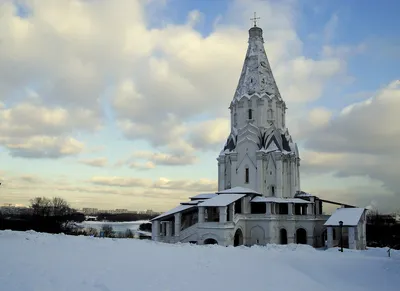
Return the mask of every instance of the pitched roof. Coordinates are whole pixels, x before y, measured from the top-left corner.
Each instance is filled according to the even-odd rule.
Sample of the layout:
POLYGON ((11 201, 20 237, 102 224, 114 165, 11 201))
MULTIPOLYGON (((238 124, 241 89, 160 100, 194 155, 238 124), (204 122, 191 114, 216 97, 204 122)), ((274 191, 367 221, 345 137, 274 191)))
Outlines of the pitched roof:
POLYGON ((305 204, 312 203, 312 202, 298 198, 287 198, 269 197, 255 197, 249 202, 260 203, 265 203, 269 202, 278 203, 290 203, 305 204))
POLYGON ((262 194, 254 190, 248 188, 240 187, 235 187, 233 188, 224 190, 216 192, 218 194, 249 194, 262 195, 262 194))
POLYGON ((196 207, 196 205, 180 205, 176 207, 154 218, 149 221, 151 221, 161 219, 179 212, 190 209, 191 208, 196 207))
POLYGON ((202 202, 206 200, 207 199, 196 199, 198 200, 193 200, 185 202, 182 202, 179 204, 184 205, 197 205, 197 204, 202 202))
POLYGON ((218 195, 215 193, 202 193, 197 195, 189 198, 192 200, 203 199, 207 199, 212 198, 218 195))
POLYGON ((325 223, 324 225, 327 226, 340 226, 339 221, 343 221, 343 226, 357 226, 365 210, 364 208, 338 208, 330 217, 325 223))
POLYGON ((247 195, 245 194, 233 194, 229 195, 219 195, 213 198, 207 200, 203 202, 198 204, 198 206, 214 207, 225 206, 226 206, 240 199, 245 196, 247 195))

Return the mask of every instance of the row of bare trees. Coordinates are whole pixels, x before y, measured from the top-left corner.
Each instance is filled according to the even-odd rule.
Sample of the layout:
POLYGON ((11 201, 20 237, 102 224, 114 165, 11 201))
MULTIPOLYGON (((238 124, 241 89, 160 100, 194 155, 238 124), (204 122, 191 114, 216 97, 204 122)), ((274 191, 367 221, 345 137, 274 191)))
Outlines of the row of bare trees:
POLYGON ((381 214, 377 211, 370 211, 367 217, 367 231, 366 229, 367 237, 367 245, 371 247, 389 247, 395 249, 400 249, 400 223, 396 219, 396 214, 388 215, 381 214))
POLYGON ((80 222, 84 220, 84 215, 78 212, 71 207, 67 201, 59 197, 50 198, 44 197, 35 197, 30 202, 30 210, 22 212, 4 215, 0 215, 0 229, 7 229, 24 231, 25 230, 33 230, 41 232, 58 233, 62 232, 67 233, 71 230, 74 222, 80 222))

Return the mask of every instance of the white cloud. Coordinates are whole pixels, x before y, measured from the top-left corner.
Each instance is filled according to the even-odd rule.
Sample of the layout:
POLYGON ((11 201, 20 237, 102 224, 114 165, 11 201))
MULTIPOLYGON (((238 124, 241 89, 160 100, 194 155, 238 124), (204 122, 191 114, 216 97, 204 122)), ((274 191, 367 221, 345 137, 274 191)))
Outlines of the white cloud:
POLYGON ((125 187, 147 187, 151 185, 151 180, 147 179, 143 179, 127 177, 110 176, 100 176, 96 177, 94 177, 89 181, 93 184, 98 185, 110 186, 125 187))
POLYGON ((90 183, 97 185, 116 187, 141 187, 148 190, 155 189, 173 190, 184 191, 189 193, 198 192, 203 192, 216 191, 217 181, 213 180, 206 179, 192 180, 173 180, 166 178, 162 177, 154 181, 150 179, 144 178, 123 177, 117 176, 97 176, 91 178, 90 183))
POLYGON ((191 130, 190 136, 190 140, 195 148, 207 149, 208 148, 220 150, 230 131, 230 119, 216 118, 218 119, 209 120, 195 124, 191 130))
POLYGON ((129 167, 141 170, 145 170, 154 169, 156 166, 153 162, 149 161, 141 163, 139 162, 133 162, 129 163, 129 167))
MULTIPOLYGON (((12 1, 5 1, 0 27, 0 37, 5 40, 0 53, 0 94, 2 100, 8 100, 11 94, 22 95, 21 90, 27 90, 33 84, 39 100, 62 112, 58 112, 60 127, 55 124, 49 126, 72 130, 98 126, 103 115, 101 104, 110 81, 116 82, 112 102, 119 126, 125 135, 131 139, 146 139, 156 146, 164 146, 169 150, 183 147, 190 152, 189 134, 186 130, 188 121, 204 113, 215 117, 228 116, 226 108, 232 98, 245 54, 249 16, 256 7, 263 12, 261 24, 266 28, 265 33, 267 51, 284 98, 290 102, 312 100, 319 97, 328 78, 340 74, 344 63, 333 57, 314 60, 302 56, 302 43, 296 32, 296 3, 292 1, 275 2, 253 1, 246 3, 236 1, 232 3, 222 23, 208 36, 203 36, 192 27, 201 19, 201 13, 195 10, 188 13, 188 23, 181 25, 169 24, 157 29, 148 29, 146 17, 147 2, 124 0, 122 4, 110 1, 59 0, 56 6, 52 0, 23 2, 29 6, 31 12, 27 18, 20 18, 15 15, 12 1), (88 120, 71 124, 63 117, 73 109, 83 111, 88 120)), ((68 120, 82 120, 72 117, 68 120)))
POLYGON ((213 192, 217 191, 217 181, 213 180, 206 179, 194 180, 172 180, 165 178, 161 178, 154 183, 153 187, 156 188, 174 190, 181 190, 191 192, 191 193, 196 192, 213 192))
POLYGON ((100 158, 87 159, 83 159, 79 161, 80 163, 91 166, 96 167, 105 167, 107 165, 108 161, 108 159, 104 157, 98 157, 100 158))
POLYGON ((127 158, 119 161, 116 164, 116 166, 128 165, 130 168, 134 168, 143 170, 152 169, 158 166, 182 166, 194 164, 197 162, 197 158, 193 153, 183 152, 169 153, 146 151, 137 151, 127 158))
POLYGON ((34 158, 60 158, 66 156, 72 156, 77 155, 83 151, 85 147, 83 143, 73 138, 69 137, 61 137, 39 136, 35 136, 25 139, 20 139, 8 138, 0 137, 0 143, 5 145, 5 147, 9 149, 11 156, 17 157, 34 158))

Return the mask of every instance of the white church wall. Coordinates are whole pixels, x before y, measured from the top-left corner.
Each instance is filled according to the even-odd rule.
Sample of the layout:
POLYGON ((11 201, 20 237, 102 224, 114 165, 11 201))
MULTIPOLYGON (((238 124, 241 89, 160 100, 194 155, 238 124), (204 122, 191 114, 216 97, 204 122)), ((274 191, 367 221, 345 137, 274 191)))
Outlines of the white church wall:
POLYGON ((276 164, 275 164, 273 156, 270 154, 269 153, 267 157, 268 163, 267 161, 268 164, 265 179, 266 177, 266 187, 267 189, 266 196, 276 196, 276 164), (273 189, 271 188, 274 187, 273 189))
POLYGON ((257 179, 256 158, 255 154, 257 147, 257 145, 251 142, 250 143, 242 143, 238 145, 238 153, 239 153, 238 157, 237 170, 234 175, 232 181, 232 188, 238 186, 244 187, 252 189, 257 189, 257 179), (246 183, 246 167, 249 172, 249 179, 248 183, 246 183))

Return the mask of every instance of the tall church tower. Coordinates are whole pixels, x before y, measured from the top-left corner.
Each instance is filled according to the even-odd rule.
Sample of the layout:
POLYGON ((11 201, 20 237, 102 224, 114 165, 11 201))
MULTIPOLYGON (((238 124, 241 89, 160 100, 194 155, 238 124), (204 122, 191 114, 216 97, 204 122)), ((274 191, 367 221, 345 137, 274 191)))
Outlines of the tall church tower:
POLYGON ((265 196, 272 196, 284 198, 293 197, 300 188, 300 175, 299 171, 300 161, 297 145, 293 141, 285 124, 286 106, 281 96, 276 83, 264 48, 263 30, 255 25, 249 31, 248 48, 237 88, 229 108, 231 115, 231 132, 223 149, 218 158, 218 191, 239 186, 252 189, 261 193, 265 196))

